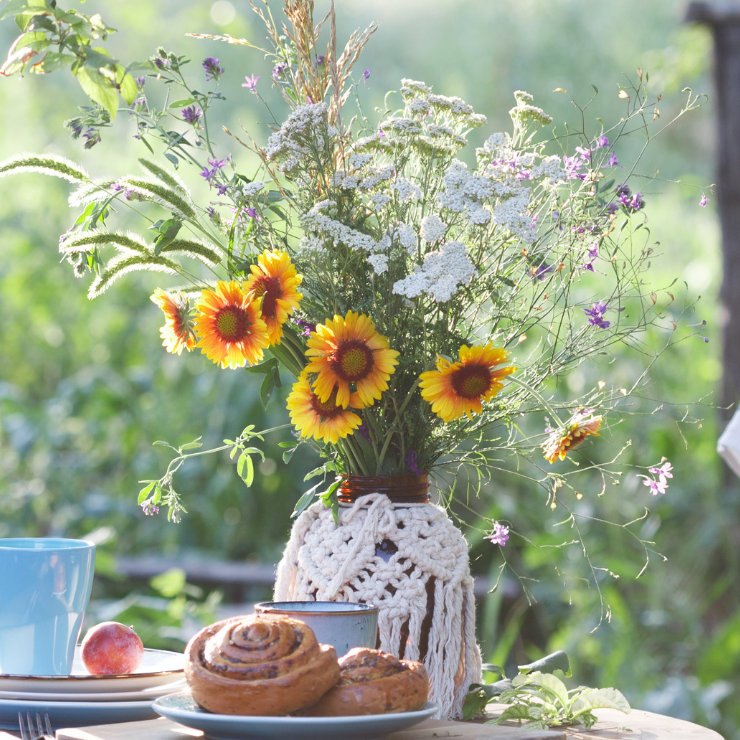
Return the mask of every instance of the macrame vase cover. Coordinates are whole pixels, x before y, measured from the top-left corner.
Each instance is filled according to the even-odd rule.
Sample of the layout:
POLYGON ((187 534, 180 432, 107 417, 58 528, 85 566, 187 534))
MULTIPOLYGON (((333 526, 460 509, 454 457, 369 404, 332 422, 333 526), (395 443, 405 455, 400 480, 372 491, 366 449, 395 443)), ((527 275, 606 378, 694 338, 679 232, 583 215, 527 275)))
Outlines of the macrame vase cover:
POLYGON ((359 497, 351 506, 340 506, 337 524, 330 510, 321 503, 313 504, 297 518, 278 569, 275 593, 275 601, 319 600, 369 603, 378 606, 379 648, 401 658, 423 661, 430 678, 430 700, 438 704, 442 718, 460 718, 469 684, 481 681, 481 656, 475 637, 475 602, 466 541, 442 508, 428 503, 395 505, 385 494, 373 493, 359 497))

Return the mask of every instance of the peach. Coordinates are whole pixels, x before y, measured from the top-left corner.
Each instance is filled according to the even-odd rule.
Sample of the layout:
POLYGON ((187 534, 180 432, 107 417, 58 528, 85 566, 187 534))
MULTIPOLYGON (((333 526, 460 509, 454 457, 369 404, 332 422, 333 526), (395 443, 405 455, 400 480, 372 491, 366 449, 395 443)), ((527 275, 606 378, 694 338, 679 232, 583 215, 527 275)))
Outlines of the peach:
POLYGON ((117 675, 128 674, 136 670, 142 661, 144 650, 142 641, 132 628, 116 622, 105 622, 92 627, 87 633, 81 645, 81 656, 83 664, 89 673, 95 675, 117 675))

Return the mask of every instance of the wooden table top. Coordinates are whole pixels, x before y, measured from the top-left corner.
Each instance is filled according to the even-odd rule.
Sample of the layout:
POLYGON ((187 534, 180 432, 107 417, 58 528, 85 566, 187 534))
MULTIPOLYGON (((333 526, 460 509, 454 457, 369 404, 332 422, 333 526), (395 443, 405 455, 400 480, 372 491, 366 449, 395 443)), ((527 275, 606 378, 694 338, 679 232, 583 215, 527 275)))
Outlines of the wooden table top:
MULTIPOLYGON (((459 738, 463 740, 484 740, 494 738, 502 740, 628 740, 723 740, 719 734, 707 728, 688 722, 635 709, 627 716, 615 710, 603 709, 594 711, 600 721, 588 731, 582 727, 547 730, 527 730, 526 725, 518 726, 515 722, 501 726, 476 722, 455 722, 439 720, 427 720, 411 729, 387 735, 386 740, 439 740, 443 738, 459 738)), ((177 740, 203 737, 202 733, 162 718, 154 720, 59 730, 56 734, 57 740, 177 740)), ((489 709, 488 718, 496 718, 503 708, 489 709)), ((0 732, 0 740, 18 736, 0 732)))

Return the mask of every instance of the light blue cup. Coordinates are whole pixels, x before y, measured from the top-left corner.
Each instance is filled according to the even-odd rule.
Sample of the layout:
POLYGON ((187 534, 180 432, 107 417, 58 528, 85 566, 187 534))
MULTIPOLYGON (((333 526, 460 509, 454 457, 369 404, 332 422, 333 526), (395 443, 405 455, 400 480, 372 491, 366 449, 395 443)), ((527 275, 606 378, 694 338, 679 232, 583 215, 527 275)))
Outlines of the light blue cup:
POLYGON ((95 555, 95 545, 79 540, 45 538, 26 538, 22 539, 0 539, 0 675, 28 675, 61 676, 70 674, 74 652, 92 587, 95 555))
POLYGON ((255 605, 255 611, 262 616, 280 615, 304 622, 312 629, 319 643, 333 645, 339 658, 351 649, 355 647, 375 648, 377 639, 377 624, 378 608, 371 605, 356 603, 309 601, 297 601, 295 602, 264 602, 255 605))

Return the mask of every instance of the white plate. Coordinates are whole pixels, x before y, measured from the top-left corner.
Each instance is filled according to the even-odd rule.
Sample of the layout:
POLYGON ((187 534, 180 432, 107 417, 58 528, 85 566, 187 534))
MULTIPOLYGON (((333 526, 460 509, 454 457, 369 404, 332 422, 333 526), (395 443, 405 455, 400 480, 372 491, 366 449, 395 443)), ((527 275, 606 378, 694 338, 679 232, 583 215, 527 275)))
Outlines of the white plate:
POLYGON ((37 713, 48 713, 54 729, 65 727, 81 727, 92 725, 134 721, 156 718, 152 701, 104 702, 78 702, 72 701, 56 702, 8 700, 0 700, 0 728, 18 730, 18 714, 30 712, 32 717, 37 713))
POLYGON ((140 691, 109 693, 84 692, 74 693, 59 692, 55 693, 42 693, 18 691, 0 691, 0 700, 10 700, 68 702, 72 701, 83 702, 113 702, 153 700, 161 696, 168 694, 180 692, 188 688, 184 678, 161 686, 156 686, 140 691))
POLYGON ((12 692, 53 694, 60 693, 68 694, 89 693, 129 693, 148 689, 181 680, 184 676, 184 654, 161 650, 145 649, 141 665, 134 673, 123 675, 89 675, 80 661, 80 647, 75 650, 71 676, 34 676, 0 675, 0 691, 12 692))
POLYGON ((428 703, 424 709, 412 712, 344 717, 291 717, 237 716, 208 713, 197 706, 188 693, 178 693, 158 699, 152 704, 155 711, 169 719, 187 727, 203 731, 207 737, 216 740, 292 740, 375 740, 419 723, 435 714, 439 710, 436 704, 428 703))

